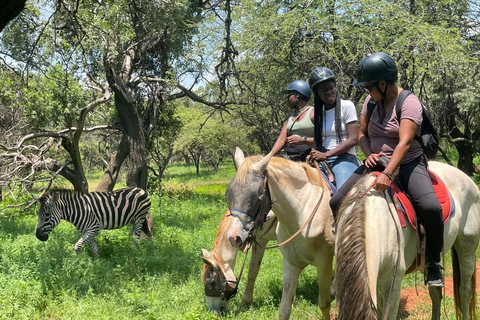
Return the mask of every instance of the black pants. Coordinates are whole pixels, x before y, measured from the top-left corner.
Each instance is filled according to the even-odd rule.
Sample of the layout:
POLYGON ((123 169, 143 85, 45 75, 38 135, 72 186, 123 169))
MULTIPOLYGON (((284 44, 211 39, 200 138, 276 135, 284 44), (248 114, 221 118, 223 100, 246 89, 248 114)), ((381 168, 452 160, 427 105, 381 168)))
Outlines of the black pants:
MULTIPOLYGON (((434 191, 427 169, 427 162, 426 157, 422 156, 410 162, 401 165, 399 169, 399 180, 410 198, 417 215, 424 225, 426 234, 426 239, 427 247, 433 262, 440 262, 440 258, 443 246, 443 229, 444 231, 442 208, 434 191)), ((339 205, 343 199, 356 182, 360 179, 366 168, 363 164, 360 166, 330 200, 330 206, 335 216, 339 205)))

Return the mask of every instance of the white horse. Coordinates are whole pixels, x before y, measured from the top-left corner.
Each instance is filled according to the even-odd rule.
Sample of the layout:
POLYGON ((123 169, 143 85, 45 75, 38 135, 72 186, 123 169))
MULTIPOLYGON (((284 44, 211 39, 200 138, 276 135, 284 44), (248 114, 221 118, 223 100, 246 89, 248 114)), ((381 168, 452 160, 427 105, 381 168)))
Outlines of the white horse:
POLYGON ((299 163, 276 157, 272 158, 270 154, 265 157, 257 156, 245 158, 242 151, 237 147, 235 154, 235 162, 238 169, 236 175, 230 182, 226 191, 227 203, 233 218, 228 234, 231 243, 238 248, 242 248, 257 224, 262 220, 261 215, 269 210, 267 203, 272 203, 272 209, 279 222, 276 232, 283 258, 282 268, 283 272, 283 289, 279 314, 279 319, 289 319, 300 274, 304 268, 310 264, 316 266, 319 292, 318 302, 323 320, 330 319, 330 284, 332 280, 332 266, 334 237, 332 231, 333 216, 329 205, 330 195, 326 181, 321 178, 317 170, 304 163, 299 163))
MULTIPOLYGON (((202 280, 205 288, 207 308, 211 311, 218 313, 227 313, 229 309, 230 292, 233 295, 237 290, 240 279, 237 279, 234 273, 239 248, 232 246, 228 240, 227 233, 232 221, 232 217, 227 209, 224 215, 218 229, 213 248, 210 252, 202 248, 202 258, 204 262, 204 266, 202 272, 202 280)), ((246 286, 240 306, 242 308, 249 306, 253 300, 253 292, 255 281, 259 271, 261 262, 263 258, 266 246, 269 241, 277 239, 275 233, 277 223, 275 218, 273 212, 269 212, 268 220, 264 225, 264 230, 257 230, 257 235, 251 249, 251 255, 246 286)), ((249 248, 245 247, 244 252, 249 248)))
MULTIPOLYGON (((384 193, 380 193, 370 188, 375 176, 371 174, 361 178, 343 201, 338 214, 339 219, 336 242, 336 281, 340 320, 371 319, 396 319, 398 310, 402 280, 408 267, 412 265, 417 255, 416 232, 410 225, 402 229, 391 197, 384 193)), ((429 162, 429 168, 441 178, 449 190, 453 198, 455 207, 454 215, 446 222, 444 230, 444 253, 452 248, 452 262, 454 286, 455 309, 458 317, 476 319, 475 276, 475 253, 480 239, 480 193, 474 182, 466 175, 456 168, 439 162, 429 162)), ((429 287, 432 304, 432 319, 440 319, 440 311, 442 295, 440 287, 429 287)))

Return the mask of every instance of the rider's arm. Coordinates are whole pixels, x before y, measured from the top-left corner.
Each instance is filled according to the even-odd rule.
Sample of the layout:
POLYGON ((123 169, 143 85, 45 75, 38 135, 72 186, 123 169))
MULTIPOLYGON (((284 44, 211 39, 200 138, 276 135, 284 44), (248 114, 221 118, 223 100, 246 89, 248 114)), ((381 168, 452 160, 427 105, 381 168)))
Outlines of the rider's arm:
POLYGON ((282 129, 272 149, 272 156, 275 156, 284 146, 286 142, 287 138, 287 121, 285 121, 283 125, 282 129))

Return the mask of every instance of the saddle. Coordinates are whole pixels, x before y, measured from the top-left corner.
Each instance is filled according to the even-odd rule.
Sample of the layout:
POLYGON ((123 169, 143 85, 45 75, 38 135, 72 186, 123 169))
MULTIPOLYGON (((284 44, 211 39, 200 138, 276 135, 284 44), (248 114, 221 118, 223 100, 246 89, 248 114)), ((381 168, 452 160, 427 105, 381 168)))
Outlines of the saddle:
MULTIPOLYGON (((391 183, 389 188, 389 192, 395 204, 397 212, 402 228, 407 226, 407 221, 415 230, 417 225, 415 211, 407 195, 395 184, 391 183)), ((431 179, 434 190, 442 207, 444 223, 444 225, 454 213, 455 210, 453 198, 444 183, 436 174, 429 170, 429 174, 431 179)))

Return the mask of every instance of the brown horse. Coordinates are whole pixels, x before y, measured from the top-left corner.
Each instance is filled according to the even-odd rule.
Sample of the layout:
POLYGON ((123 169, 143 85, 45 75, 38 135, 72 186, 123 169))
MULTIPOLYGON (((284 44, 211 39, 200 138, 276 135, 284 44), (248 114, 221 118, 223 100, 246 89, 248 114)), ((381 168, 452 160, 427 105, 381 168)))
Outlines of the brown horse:
MULTIPOLYGON (((202 250, 204 264, 202 272, 202 280, 205 288, 207 308, 211 311, 218 313, 227 313, 230 299, 238 288, 238 282, 242 279, 237 279, 234 273, 234 270, 239 249, 231 245, 227 236, 227 232, 230 227, 232 221, 232 217, 227 209, 224 215, 221 222, 217 233, 212 251, 202 250)), ((253 300, 253 291, 255 282, 265 250, 268 241, 277 239, 275 233, 277 223, 272 211, 270 212, 268 220, 264 225, 264 229, 259 231, 251 250, 252 251, 247 280, 246 286, 240 307, 242 308, 251 304, 253 300)))

